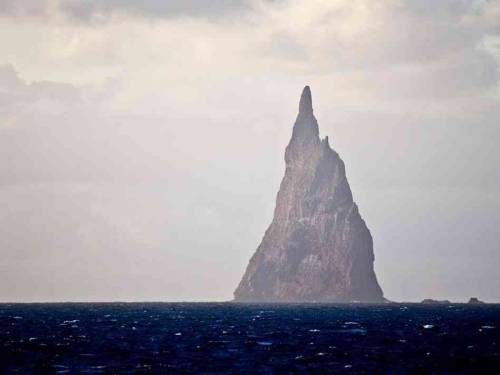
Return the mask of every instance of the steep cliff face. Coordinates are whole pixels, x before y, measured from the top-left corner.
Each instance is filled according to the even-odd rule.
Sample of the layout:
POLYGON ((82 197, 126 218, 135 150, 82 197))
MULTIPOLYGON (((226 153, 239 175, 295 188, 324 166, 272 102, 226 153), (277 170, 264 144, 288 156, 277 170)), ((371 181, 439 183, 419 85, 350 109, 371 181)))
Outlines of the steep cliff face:
POLYGON ((286 169, 278 194, 273 220, 251 260, 239 285, 234 293, 235 301, 316 302, 346 302, 350 301, 373 302, 383 302, 384 298, 373 269, 374 259, 372 237, 354 202, 346 177, 344 164, 337 153, 329 147, 328 137, 320 141, 318 125, 313 113, 310 88, 306 86, 302 93, 299 106, 299 113, 294 126, 292 136, 285 153, 286 169))

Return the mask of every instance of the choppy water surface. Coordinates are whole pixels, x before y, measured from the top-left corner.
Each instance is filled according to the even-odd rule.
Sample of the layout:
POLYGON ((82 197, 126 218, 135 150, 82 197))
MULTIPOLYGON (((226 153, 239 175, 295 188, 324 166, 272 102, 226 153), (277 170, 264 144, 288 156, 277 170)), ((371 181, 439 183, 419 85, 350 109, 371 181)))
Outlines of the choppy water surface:
POLYGON ((460 304, 447 306, 395 305, 247 305, 224 303, 115 303, 111 304, 0 304, 0 373, 259 373, 395 373, 500 373, 500 305, 473 306, 460 304))

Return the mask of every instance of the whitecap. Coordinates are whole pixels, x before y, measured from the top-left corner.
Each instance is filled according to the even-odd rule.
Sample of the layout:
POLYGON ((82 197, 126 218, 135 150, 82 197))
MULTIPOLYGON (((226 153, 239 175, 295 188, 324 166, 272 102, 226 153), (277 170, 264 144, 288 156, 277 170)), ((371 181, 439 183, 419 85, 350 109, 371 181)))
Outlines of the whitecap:
POLYGON ((347 332, 359 334, 365 334, 367 331, 364 329, 358 328, 355 328, 347 330, 347 332))
POLYGON ((271 342, 265 341, 258 341, 257 344, 263 346, 271 346, 272 344, 271 342))

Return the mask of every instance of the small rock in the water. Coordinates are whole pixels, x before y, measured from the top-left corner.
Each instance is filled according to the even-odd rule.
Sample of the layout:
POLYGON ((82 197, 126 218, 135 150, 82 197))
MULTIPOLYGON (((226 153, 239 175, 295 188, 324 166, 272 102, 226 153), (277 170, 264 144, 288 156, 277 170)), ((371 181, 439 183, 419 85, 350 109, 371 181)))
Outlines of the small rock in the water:
POLYGON ((475 297, 471 297, 468 302, 468 304, 483 304, 486 303, 482 301, 475 297))

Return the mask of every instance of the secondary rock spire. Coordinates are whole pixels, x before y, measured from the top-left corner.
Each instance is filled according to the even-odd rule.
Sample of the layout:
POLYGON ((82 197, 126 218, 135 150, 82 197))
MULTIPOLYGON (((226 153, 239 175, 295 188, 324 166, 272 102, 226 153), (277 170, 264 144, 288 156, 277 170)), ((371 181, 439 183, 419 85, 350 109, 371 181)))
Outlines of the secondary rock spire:
POLYGON ((374 258, 372 237, 359 213, 346 178, 344 164, 336 152, 331 149, 327 138, 320 140, 317 120, 313 113, 311 90, 307 85, 303 90, 299 104, 299 113, 293 128, 292 136, 285 152, 286 171, 278 193, 273 220, 255 253, 251 258, 245 273, 234 294, 236 301, 259 302, 347 302, 351 301, 372 302, 383 302, 384 298, 373 269, 374 258))

